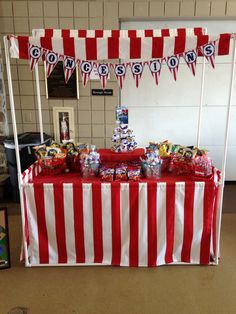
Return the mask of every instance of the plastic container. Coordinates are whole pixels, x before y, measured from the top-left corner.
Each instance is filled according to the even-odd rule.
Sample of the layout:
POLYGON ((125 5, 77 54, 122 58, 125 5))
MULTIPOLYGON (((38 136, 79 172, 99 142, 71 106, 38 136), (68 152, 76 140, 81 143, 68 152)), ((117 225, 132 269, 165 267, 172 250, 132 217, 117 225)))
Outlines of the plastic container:
MULTIPOLYGON (((20 154, 21 168, 21 172, 25 171, 36 159, 33 147, 41 144, 40 133, 38 132, 27 132, 18 135, 19 148, 20 154)), ((12 189, 12 200, 19 203, 19 192, 18 188, 17 169, 14 138, 13 136, 9 136, 4 140, 4 144, 10 177, 10 181, 12 189)), ((44 133, 44 142, 46 145, 50 145, 52 138, 48 135, 44 133)))

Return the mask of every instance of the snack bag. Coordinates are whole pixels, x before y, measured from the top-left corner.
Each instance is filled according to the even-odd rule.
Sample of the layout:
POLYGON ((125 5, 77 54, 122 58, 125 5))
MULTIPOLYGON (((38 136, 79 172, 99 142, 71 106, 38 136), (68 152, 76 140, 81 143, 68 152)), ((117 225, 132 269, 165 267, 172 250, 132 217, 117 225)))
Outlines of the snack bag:
POLYGON ((100 170, 99 177, 100 177, 102 181, 108 182, 112 182, 114 179, 114 175, 115 171, 114 168, 110 168, 102 167, 100 170))
POLYGON ((172 142, 171 144, 168 140, 164 140, 166 141, 160 143, 158 146, 159 150, 159 154, 161 158, 170 156, 170 155, 172 151, 172 145, 173 147, 172 142))
POLYGON ((35 149, 35 154, 38 159, 40 159, 44 157, 44 155, 45 157, 47 152, 46 147, 46 145, 44 144, 42 145, 41 145, 33 147, 34 151, 35 149))
POLYGON ((127 171, 126 173, 127 168, 123 166, 119 167, 117 167, 115 171, 115 181, 127 181, 127 171))
POLYGON ((138 169, 131 169, 131 168, 127 170, 127 174, 129 182, 130 181, 140 181, 141 177, 141 170, 137 168, 138 169))
POLYGON ((60 148, 60 144, 56 142, 53 141, 51 144, 51 147, 54 148, 60 148))
POLYGON ((86 143, 78 143, 76 144, 76 148, 78 152, 79 153, 83 153, 88 154, 89 152, 89 145, 86 143))
POLYGON ((61 153, 61 149, 56 147, 46 147, 46 156, 49 157, 56 157, 57 154, 61 153))

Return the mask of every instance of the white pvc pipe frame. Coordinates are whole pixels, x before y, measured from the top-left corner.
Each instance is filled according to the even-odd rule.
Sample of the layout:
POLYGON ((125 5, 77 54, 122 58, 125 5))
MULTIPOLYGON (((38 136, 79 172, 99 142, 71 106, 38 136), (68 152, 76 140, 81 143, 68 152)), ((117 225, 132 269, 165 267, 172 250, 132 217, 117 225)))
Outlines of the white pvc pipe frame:
MULTIPOLYGON (((222 164, 222 176, 220 184, 219 206, 217 211, 216 224, 216 257, 214 263, 210 263, 215 265, 218 264, 219 257, 220 253, 220 233, 222 216, 223 198, 226 165, 227 157, 229 133, 231 119, 232 103, 233 90, 235 75, 236 49, 236 36, 231 39, 233 42, 232 64, 231 70, 230 87, 228 99, 227 110, 225 133, 224 150, 222 164)), ((16 120, 15 111, 12 82, 10 58, 9 47, 9 43, 6 35, 4 38, 4 42, 6 61, 7 74, 9 93, 12 120, 13 128, 13 132, 15 144, 16 158, 17 164, 18 180, 20 195, 21 212, 22 222, 22 231, 25 262, 25 266, 29 267, 31 265, 29 260, 27 244, 25 236, 25 218, 24 207, 23 190, 21 174, 21 167, 16 120)), ((197 147, 200 143, 202 111, 204 95, 205 71, 205 57, 203 60, 202 70, 201 89, 199 111, 198 116, 197 139, 197 147)), ((36 89, 37 95, 38 111, 40 131, 41 142, 44 142, 43 129, 42 111, 41 104, 40 85, 39 80, 38 65, 36 65, 35 70, 36 89)), ((63 264, 63 266, 68 266, 68 264, 63 264)), ((183 264, 181 263, 173 263, 176 264, 183 264)), ((45 266, 51 266, 49 265, 42 265, 45 266)))

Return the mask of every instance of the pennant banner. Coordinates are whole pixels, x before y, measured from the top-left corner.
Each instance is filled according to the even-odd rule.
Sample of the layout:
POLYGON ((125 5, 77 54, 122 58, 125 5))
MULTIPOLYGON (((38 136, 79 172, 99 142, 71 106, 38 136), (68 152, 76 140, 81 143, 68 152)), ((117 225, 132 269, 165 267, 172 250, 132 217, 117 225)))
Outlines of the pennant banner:
POLYGON ((116 76, 116 78, 121 89, 122 89, 123 85, 123 82, 125 78, 126 74, 127 64, 111 64, 111 66, 113 69, 116 76))
POLYGON ((82 61, 80 64, 80 69, 82 78, 83 86, 85 87, 87 83, 91 73, 94 65, 93 64, 92 62, 86 61, 82 61))
POLYGON ((110 70, 108 64, 99 64, 97 67, 98 72, 101 83, 103 89, 107 88, 106 87, 107 82, 110 70))
POLYGON ((32 45, 30 45, 29 52, 30 66, 31 72, 35 67, 35 66, 38 62, 42 55, 42 49, 39 48, 39 47, 32 45))
POLYGON ((154 77, 156 84, 157 85, 158 85, 161 69, 162 65, 162 61, 158 60, 155 60, 148 62, 148 65, 152 75, 154 77))
POLYGON ((179 66, 179 57, 177 54, 176 56, 172 56, 167 58, 167 64, 170 71, 173 75, 175 82, 177 78, 177 74, 179 66))
POLYGON ((195 77, 196 71, 197 56, 197 52, 195 51, 190 51, 186 53, 183 56, 185 61, 189 68, 192 72, 195 77))
POLYGON ((136 85, 137 89, 139 85, 139 80, 141 79, 143 71, 144 65, 144 63, 142 62, 134 62, 136 63, 131 63, 131 71, 135 80, 136 85))
POLYGON ((59 55, 56 53, 49 51, 45 54, 46 70, 47 76, 48 78, 57 64, 59 60, 59 55))
POLYGON ((211 43, 206 45, 201 48, 202 53, 205 57, 212 67, 213 68, 215 68, 215 43, 211 43))
MULTIPOLYGON (((90 77, 93 68, 96 67, 103 90, 106 88, 107 82, 111 69, 113 69, 120 88, 122 88, 127 71, 127 67, 129 66, 137 88, 139 87, 139 82, 142 77, 144 66, 147 64, 152 75, 155 80, 156 85, 158 85, 163 61, 164 59, 176 82, 177 76, 180 61, 180 57, 184 57, 183 58, 194 76, 195 77, 198 54, 196 50, 186 52, 182 55, 176 55, 163 59, 157 59, 143 62, 121 63, 116 64, 104 63, 96 63, 94 62, 76 59, 68 56, 63 56, 51 51, 33 45, 29 45, 30 69, 33 70, 35 66, 41 58, 46 64, 46 69, 47 77, 49 77, 59 61, 63 61, 63 67, 66 83, 69 81, 78 63, 80 65, 80 69, 83 85, 85 87, 90 77)), ((215 68, 215 42, 201 47, 202 55, 206 58, 213 68, 215 68)))
POLYGON ((76 67, 77 63, 74 59, 69 57, 65 57, 63 63, 64 72, 65 78, 65 82, 67 83, 72 75, 76 67))

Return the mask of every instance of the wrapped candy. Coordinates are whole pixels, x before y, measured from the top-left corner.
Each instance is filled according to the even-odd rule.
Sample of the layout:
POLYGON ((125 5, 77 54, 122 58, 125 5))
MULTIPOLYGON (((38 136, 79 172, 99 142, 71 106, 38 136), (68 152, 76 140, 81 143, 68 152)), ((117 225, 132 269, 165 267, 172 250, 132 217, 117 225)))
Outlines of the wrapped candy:
POLYGON ((135 135, 134 137, 133 132, 128 126, 128 124, 120 123, 118 120, 117 122, 117 126, 114 131, 113 134, 112 139, 113 145, 112 150, 116 152, 122 152, 133 151, 137 146, 137 144, 135 140, 135 135))
POLYGON ((151 151, 146 153, 146 159, 144 160, 142 160, 142 169, 145 177, 151 179, 159 179, 161 176, 161 166, 162 162, 158 154, 158 151, 151 151))
POLYGON ((89 154, 83 153, 80 154, 81 170, 83 178, 84 177, 94 177, 98 175, 100 164, 100 154, 96 152, 96 147, 95 145, 91 145, 91 151, 89 154))
POLYGON ((208 156, 204 155, 202 156, 196 156, 195 160, 194 158, 195 170, 195 175, 198 176, 203 176, 203 177, 212 175, 212 161, 208 156))

